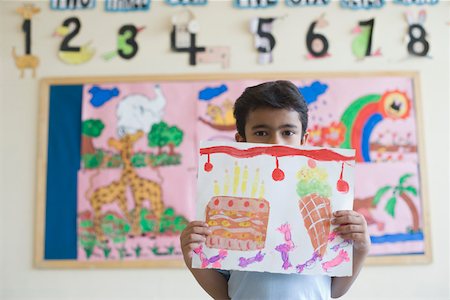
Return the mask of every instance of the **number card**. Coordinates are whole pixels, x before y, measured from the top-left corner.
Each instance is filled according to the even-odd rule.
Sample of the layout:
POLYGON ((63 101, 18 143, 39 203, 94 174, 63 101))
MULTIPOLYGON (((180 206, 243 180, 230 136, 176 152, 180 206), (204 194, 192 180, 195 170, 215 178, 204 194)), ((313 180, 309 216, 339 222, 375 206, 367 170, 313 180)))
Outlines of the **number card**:
POLYGON ((25 4, 21 7, 17 8, 16 12, 23 17, 22 30, 25 35, 25 48, 24 55, 18 55, 14 46, 12 52, 13 58, 15 62, 17 68, 20 69, 20 78, 23 78, 25 69, 32 69, 32 75, 34 79, 36 73, 36 69, 39 64, 39 57, 32 55, 31 46, 31 20, 34 15, 40 13, 40 8, 36 7, 32 4, 25 4))
POLYGON ((131 24, 126 24, 119 29, 117 43, 117 50, 104 54, 103 57, 105 60, 109 60, 118 55, 119 56, 124 59, 132 59, 137 53, 139 48, 138 44, 136 40, 137 34, 146 27, 137 27, 131 24))
POLYGON ((96 0, 50 0, 50 8, 53 10, 79 10, 94 9, 96 6, 96 0))
POLYGON ((424 57, 428 56, 428 53, 430 48, 430 44, 426 39, 427 33, 423 26, 426 19, 426 11, 422 9, 419 13, 417 21, 413 18, 412 12, 406 12, 405 15, 408 23, 407 50, 410 55, 420 57, 424 57))
POLYGON ((194 6, 205 5, 207 4, 207 0, 165 0, 165 3, 172 6, 194 6))
POLYGON ((324 35, 314 32, 315 28, 320 28, 318 29, 324 28, 328 26, 328 22, 324 19, 324 13, 318 19, 311 23, 308 30, 306 37, 306 43, 308 54, 306 55, 307 59, 321 58, 326 57, 331 55, 328 53, 329 43, 327 39, 324 35))
POLYGON ((366 57, 375 56, 381 56, 381 49, 378 48, 375 52, 372 53, 372 45, 373 31, 375 23, 375 18, 367 20, 360 21, 356 27, 354 28, 352 32, 355 36, 352 42, 352 51, 354 55, 358 60, 362 60, 366 57))
POLYGON ((343 8, 356 10, 361 9, 367 9, 365 10, 373 9, 377 9, 382 8, 385 4, 385 0, 340 0, 340 4, 343 8))
POLYGON ((123 12, 144 11, 148 11, 150 8, 150 0, 106 0, 105 3, 105 11, 110 12, 123 12))
POLYGON ((278 0, 234 0, 234 6, 238 8, 250 9, 259 8, 267 8, 276 6, 278 4, 278 0))
POLYGON ((285 0, 285 2, 286 6, 291 7, 314 6, 324 6, 329 4, 330 2, 330 0, 285 0))
POLYGON ((435 5, 440 2, 438 1, 440 0, 393 0, 393 3, 407 6, 414 5, 435 5))
POLYGON ((259 52, 258 59, 259 64, 267 64, 273 62, 273 57, 272 52, 276 44, 276 41, 272 33, 273 26, 273 22, 278 18, 272 17, 270 18, 253 18, 250 22, 250 31, 254 34, 255 40, 255 46, 258 52, 259 52))
POLYGON ((95 53, 95 49, 90 46, 90 41, 81 46, 74 46, 68 45, 71 41, 80 31, 81 27, 81 23, 78 17, 70 17, 63 22, 61 26, 56 29, 54 35, 63 38, 58 52, 58 56, 60 60, 67 64, 71 64, 75 65, 85 63, 92 59, 95 53))

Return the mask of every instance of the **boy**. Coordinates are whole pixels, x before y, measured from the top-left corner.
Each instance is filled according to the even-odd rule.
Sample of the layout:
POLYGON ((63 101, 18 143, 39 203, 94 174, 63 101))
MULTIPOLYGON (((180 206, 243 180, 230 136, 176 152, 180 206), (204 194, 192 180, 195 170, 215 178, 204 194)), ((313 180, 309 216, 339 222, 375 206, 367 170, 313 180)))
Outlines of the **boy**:
MULTIPOLYGON (((210 269, 191 269, 192 252, 199 244, 205 242, 207 235, 211 234, 206 223, 199 221, 190 222, 181 235, 180 239, 185 262, 191 272, 202 287, 212 298, 219 299, 300 299, 310 300, 336 298, 345 294, 356 278, 369 251, 370 243, 366 222, 363 216, 356 212, 350 210, 336 212, 331 224, 338 225, 336 231, 342 238, 352 240, 354 249, 353 256, 353 275, 349 277, 330 277, 323 275, 278 274, 263 272, 225 271, 210 269)), ((294 146, 303 145, 307 142, 308 135, 306 131, 308 119, 308 109, 305 101, 295 85, 287 81, 274 81, 247 88, 237 100, 234 107, 234 114, 236 121, 237 131, 235 138, 237 142, 245 142, 289 145, 294 146)))

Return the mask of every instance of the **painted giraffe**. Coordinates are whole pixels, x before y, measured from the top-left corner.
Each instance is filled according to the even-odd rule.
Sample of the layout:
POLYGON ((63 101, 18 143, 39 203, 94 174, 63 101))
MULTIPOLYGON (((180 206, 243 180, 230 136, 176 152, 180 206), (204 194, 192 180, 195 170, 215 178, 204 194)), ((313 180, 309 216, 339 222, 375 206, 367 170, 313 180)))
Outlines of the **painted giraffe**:
POLYGON ((108 144, 119 151, 123 162, 123 169, 120 179, 109 184, 94 191, 90 198, 90 202, 94 212, 94 225, 97 236, 99 240, 104 240, 103 232, 101 228, 101 209, 104 205, 116 202, 130 223, 132 223, 132 234, 136 235, 140 233, 140 215, 143 203, 149 199, 154 215, 158 221, 163 213, 164 206, 162 200, 161 188, 159 184, 150 180, 138 176, 133 167, 131 162, 131 158, 133 154, 133 146, 136 141, 140 139, 143 135, 143 131, 138 131, 137 133, 124 135, 119 141, 113 138, 109 139, 108 144), (134 216, 130 215, 127 205, 126 192, 128 187, 130 187, 135 203, 134 216))

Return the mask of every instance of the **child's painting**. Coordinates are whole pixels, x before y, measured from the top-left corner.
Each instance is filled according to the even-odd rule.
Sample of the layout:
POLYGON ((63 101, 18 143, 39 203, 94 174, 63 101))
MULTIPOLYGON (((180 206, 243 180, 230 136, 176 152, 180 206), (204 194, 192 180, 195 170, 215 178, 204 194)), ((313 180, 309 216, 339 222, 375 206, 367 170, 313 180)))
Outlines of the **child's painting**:
POLYGON ((205 220, 213 234, 207 237, 205 244, 194 250, 193 267, 204 268, 218 268, 230 270, 263 271, 278 273, 325 274, 332 276, 349 276, 352 272, 352 243, 337 236, 333 231, 334 226, 331 222, 333 212, 352 208, 353 202, 354 184, 355 152, 350 149, 310 148, 298 148, 265 144, 206 142, 200 144, 197 203, 197 220, 205 220))
POLYGON ((90 261, 180 258, 179 235, 192 217, 194 173, 192 168, 194 159, 195 107, 177 97, 180 90, 171 89, 166 86, 152 83, 126 83, 85 85, 83 89, 81 167, 78 176, 78 259, 90 261), (173 188, 176 181, 178 188, 173 188))
MULTIPOLYGON (((366 218, 372 243, 368 261, 372 263, 430 262, 431 254, 427 216, 426 181, 421 131, 419 80, 416 73, 298 74, 216 74, 189 76, 150 76, 118 78, 99 78, 45 79, 42 84, 41 115, 40 134, 37 219, 37 245, 36 260, 38 265, 56 267, 63 265, 74 266, 183 266, 179 237, 188 222, 196 218, 196 199, 204 201, 201 211, 205 220, 213 209, 206 204, 213 198, 226 207, 230 200, 246 203, 246 198, 254 199, 241 211, 257 215, 260 222, 268 226, 266 232, 252 231, 261 240, 247 239, 249 255, 238 256, 242 242, 207 252, 211 244, 224 246, 224 239, 213 239, 199 251, 208 267, 251 268, 259 270, 268 266, 277 272, 296 272, 304 266, 302 273, 342 274, 350 263, 344 260, 340 265, 324 271, 322 264, 346 252, 345 243, 327 235, 327 248, 314 245, 304 225, 299 200, 306 197, 295 190, 281 190, 297 201, 284 222, 273 213, 282 208, 273 203, 273 187, 285 186, 290 179, 295 187, 298 173, 314 174, 320 177, 326 176, 330 191, 336 191, 336 176, 343 172, 344 181, 351 185, 350 174, 355 173, 353 208, 366 218), (354 163, 340 165, 315 159, 315 164, 300 155, 294 157, 262 155, 247 158, 218 153, 198 156, 200 141, 232 143, 237 129, 232 107, 245 88, 267 81, 285 79, 292 81, 303 95, 309 108, 308 146, 332 148, 334 152, 344 155, 341 149, 354 149, 354 163), (207 162, 211 172, 198 173, 199 178, 210 178, 204 193, 196 196, 197 167, 207 162), (289 159, 298 160, 297 170, 283 164, 289 159), (252 210, 255 203, 267 205, 267 211, 252 210), (261 167, 255 169, 253 161, 260 160, 261 167), (276 182, 271 176, 273 169, 275 178, 285 178, 276 182), (245 267, 235 264, 241 258, 245 267), (285 270, 282 264, 294 266, 285 270), (339 245, 339 251, 329 249, 339 245), (319 249, 328 249, 322 254, 319 249)), ((329 196, 331 209, 337 209, 334 196, 344 196, 339 193, 329 196)))

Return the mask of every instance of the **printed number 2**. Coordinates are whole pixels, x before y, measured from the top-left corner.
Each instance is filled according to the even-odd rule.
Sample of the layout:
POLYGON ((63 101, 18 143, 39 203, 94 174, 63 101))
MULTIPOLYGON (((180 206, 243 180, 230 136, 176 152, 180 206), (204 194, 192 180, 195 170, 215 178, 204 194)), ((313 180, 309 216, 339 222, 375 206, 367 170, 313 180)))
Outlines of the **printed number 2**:
POLYGON ((257 32, 258 36, 262 39, 266 39, 269 43, 268 47, 260 46, 258 47, 258 51, 262 53, 270 53, 274 48, 276 44, 276 42, 274 36, 269 32, 263 30, 263 25, 266 24, 270 25, 275 19, 273 18, 258 18, 258 23, 257 32))
POLYGON ((70 41, 79 33, 81 26, 81 24, 79 19, 75 17, 72 17, 67 19, 63 22, 63 27, 67 27, 67 28, 71 25, 69 24, 73 24, 76 26, 75 27, 72 32, 68 33, 64 38, 62 42, 60 47, 60 51, 80 52, 80 47, 69 46, 70 41))
POLYGON ((429 44, 425 38, 426 36, 426 32, 422 25, 417 24, 413 24, 409 26, 408 32, 410 40, 407 46, 408 52, 413 55, 418 56, 425 56, 428 54, 429 48, 429 44), (417 44, 421 45, 418 48, 417 44), (418 35, 416 34, 414 33, 418 33, 418 35))

